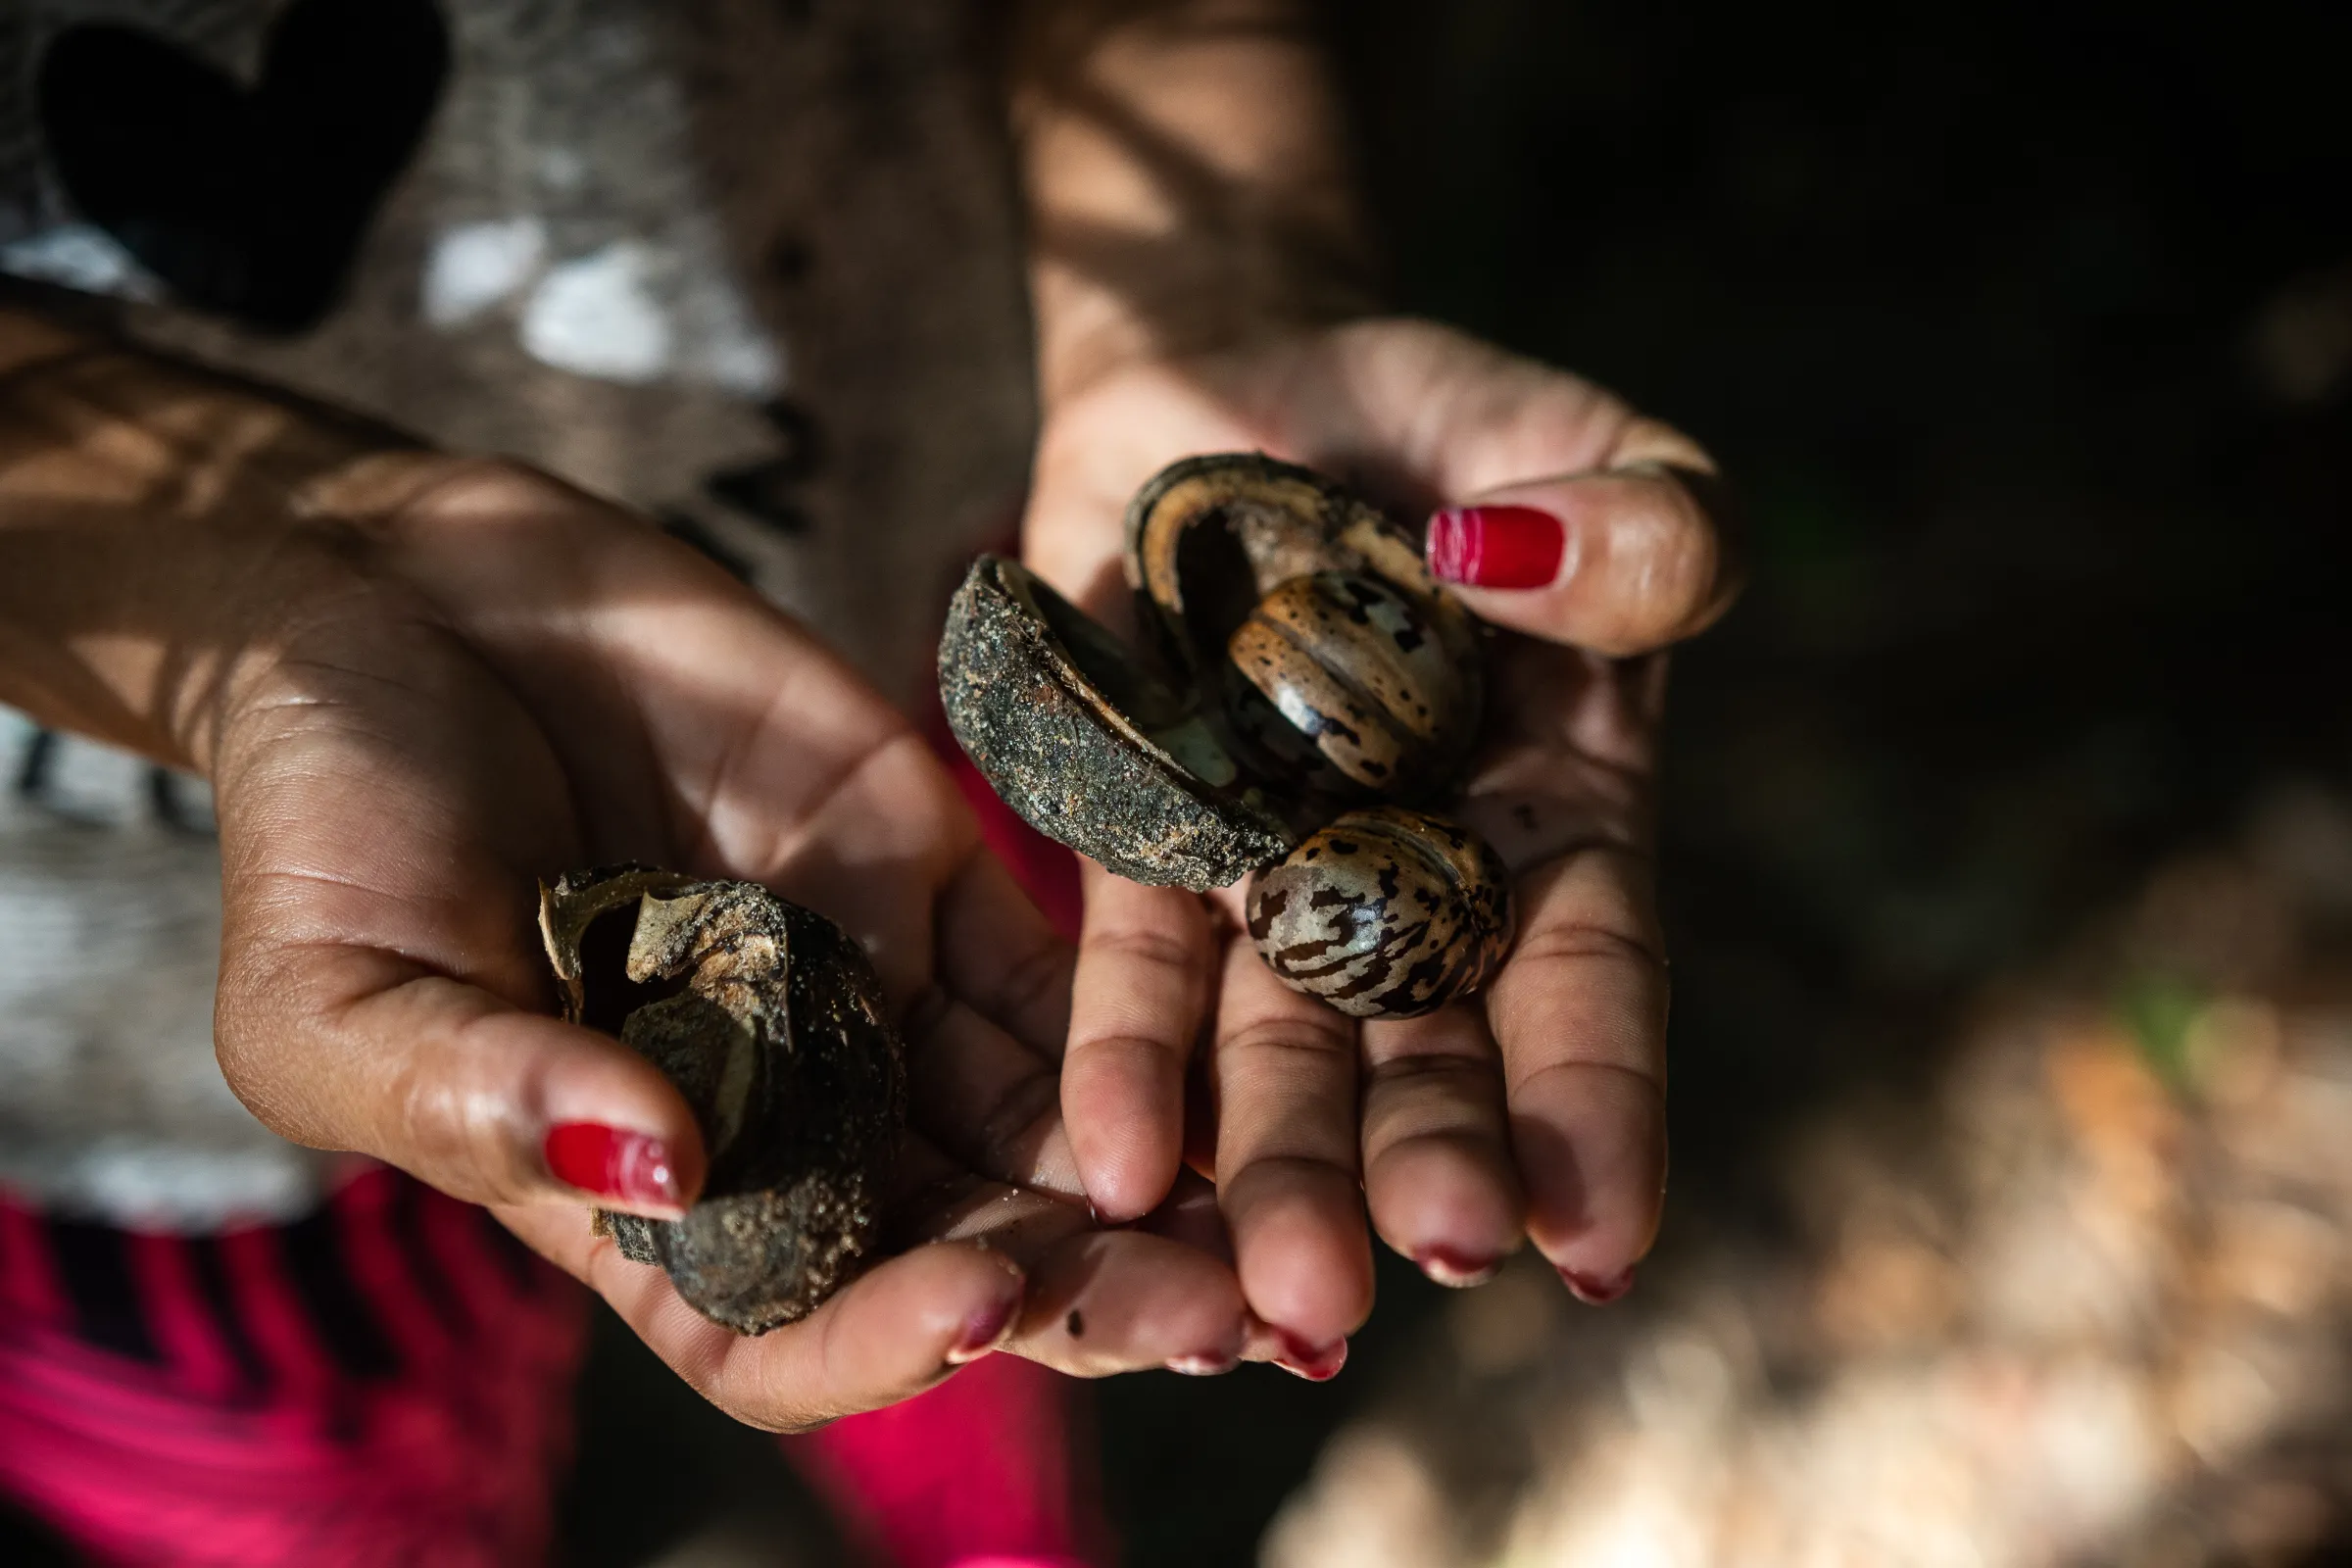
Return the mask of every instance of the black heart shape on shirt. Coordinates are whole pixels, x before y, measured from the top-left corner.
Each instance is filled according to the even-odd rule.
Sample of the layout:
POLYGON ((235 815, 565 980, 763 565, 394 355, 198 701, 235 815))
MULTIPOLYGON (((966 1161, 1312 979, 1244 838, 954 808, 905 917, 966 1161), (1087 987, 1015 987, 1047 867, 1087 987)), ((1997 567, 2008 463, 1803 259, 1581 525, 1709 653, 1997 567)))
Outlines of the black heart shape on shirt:
POLYGON ((265 329, 292 332, 315 325, 334 301, 376 205, 412 154, 437 101, 450 64, 447 32, 433 0, 300 0, 283 14, 268 40, 260 80, 252 90, 167 41, 125 26, 88 23, 59 32, 42 59, 37 87, 41 124, 52 164, 79 214, 106 230, 184 302, 265 329))

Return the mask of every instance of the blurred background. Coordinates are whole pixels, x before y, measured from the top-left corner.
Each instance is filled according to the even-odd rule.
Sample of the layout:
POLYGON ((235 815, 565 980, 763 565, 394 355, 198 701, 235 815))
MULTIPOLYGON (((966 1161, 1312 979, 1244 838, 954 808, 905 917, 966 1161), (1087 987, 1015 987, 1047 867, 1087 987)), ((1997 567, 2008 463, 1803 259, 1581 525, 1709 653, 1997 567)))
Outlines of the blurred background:
MULTIPOLYGON (((2260 0, 2228 8, 1995 1, 1965 7, 1353 0, 1335 12, 1400 303, 1587 372, 1705 440, 1745 492, 1752 584, 1740 611, 1677 662, 1663 872, 1676 969, 1674 1181, 1663 1242, 1631 1298, 1602 1312, 1576 1306, 1536 1268, 1456 1296, 1387 1260, 1379 1310, 1336 1383, 1314 1388, 1261 1367, 1206 1382, 1149 1375, 1097 1391, 1105 1491, 1131 1565, 2320 1563, 2352 1560, 2352 735, 2345 722, 2352 465, 2352 8, 2260 0)), ((766 1445, 711 1420, 607 1336, 574 1513, 575 1561, 646 1561, 733 1486, 796 1510, 766 1445), (678 1473, 613 1496, 598 1457, 653 1421, 678 1473)))

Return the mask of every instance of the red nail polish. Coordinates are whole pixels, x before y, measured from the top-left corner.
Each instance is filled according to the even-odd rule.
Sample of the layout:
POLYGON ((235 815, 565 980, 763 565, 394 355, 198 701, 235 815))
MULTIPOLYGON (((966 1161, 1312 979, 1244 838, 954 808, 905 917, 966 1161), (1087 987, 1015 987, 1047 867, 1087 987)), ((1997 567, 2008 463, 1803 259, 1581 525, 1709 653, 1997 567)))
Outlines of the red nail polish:
POLYGON ((1565 528, 1558 517, 1530 507, 1496 505, 1445 510, 1436 514, 1430 521, 1425 548, 1428 567, 1439 580, 1485 588, 1525 589, 1546 586, 1556 578, 1564 553, 1565 528))
POLYGON ((1346 1363, 1348 1347, 1345 1337, 1327 1347, 1317 1348, 1301 1338, 1283 1330, 1276 1330, 1284 1346, 1284 1354, 1276 1358, 1274 1364, 1295 1375, 1313 1382, 1325 1382, 1336 1376, 1346 1363))
POLYGON ((1239 1364, 1239 1357, 1226 1351, 1213 1351, 1173 1357, 1165 1363, 1167 1370, 1184 1375, 1200 1377, 1221 1375, 1233 1371, 1239 1364))
POLYGON ((1586 1303, 1596 1306, 1609 1304, 1627 1294, 1635 1281, 1635 1269, 1630 1266, 1613 1277, 1595 1279, 1578 1274, 1565 1268, 1556 1269, 1562 1280, 1573 1295, 1586 1303))
POLYGON ((1433 1248, 1416 1254, 1415 1261, 1427 1277, 1439 1284, 1454 1288, 1467 1288, 1486 1283, 1499 1271, 1500 1259, 1494 1257, 1474 1257, 1446 1249, 1433 1248))
POLYGON ((542 1152, 548 1169, 558 1180, 596 1196, 635 1203, 679 1207, 683 1200, 666 1144, 657 1138, 588 1122, 572 1122, 553 1126, 546 1135, 542 1152))
POLYGON ((1021 1295, 1017 1292, 977 1310, 968 1318, 959 1342, 947 1352, 946 1359, 952 1365, 963 1364, 991 1351, 1003 1336, 1021 1303, 1021 1295))

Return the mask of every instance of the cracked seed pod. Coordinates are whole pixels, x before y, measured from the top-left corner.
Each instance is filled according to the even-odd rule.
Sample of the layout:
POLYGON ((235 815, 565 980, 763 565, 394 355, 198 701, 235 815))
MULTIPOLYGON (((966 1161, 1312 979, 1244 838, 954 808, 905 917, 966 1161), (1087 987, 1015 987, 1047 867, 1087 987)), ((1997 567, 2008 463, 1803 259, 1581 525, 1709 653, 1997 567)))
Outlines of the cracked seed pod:
POLYGON ((954 734, 1003 800, 1039 830, 1134 881, 1204 891, 1229 885, 1287 852, 1299 836, 1272 799, 1251 783, 1189 696, 1153 676, 1103 629, 1015 562, 987 556, 973 565, 951 607, 938 658, 943 701, 954 734))
MULTIPOLYGON (((953 602, 938 660, 943 703, 952 731, 999 795, 1035 828, 1133 880, 1209 892, 1279 861, 1348 800, 1439 800, 1456 783, 1482 721, 1485 643, 1475 617, 1428 574, 1413 535, 1323 476, 1253 453, 1184 459, 1149 480, 1128 509, 1126 570, 1150 652, 1138 655, 1017 564, 992 557, 976 562, 953 602)), ((1470 945, 1463 952, 1421 956, 1447 967, 1449 996, 1491 971, 1488 927, 1467 916, 1424 928, 1470 945)), ((1419 1008, 1432 992, 1422 967, 1405 981, 1368 984, 1351 994, 1419 1008)))
POLYGON ((1326 572, 1355 573, 1379 580, 1412 603, 1446 656, 1458 667, 1473 729, 1483 691, 1483 650, 1475 619, 1429 572, 1412 533, 1321 473, 1255 454, 1222 454, 1184 459, 1161 470, 1137 493, 1126 514, 1126 574, 1152 636, 1165 659, 1197 686, 1214 682, 1233 634, 1264 599, 1295 579, 1326 572))
POLYGON ((630 1259, 663 1266, 685 1299, 714 1321, 745 1335, 760 1334, 807 1315, 858 1271, 877 1244, 885 1188, 906 1113, 903 1048, 887 1017, 877 978, 859 946, 832 923, 753 884, 699 880, 644 867, 624 866, 568 874, 542 892, 541 928, 570 1020, 614 1034, 660 1067, 696 1113, 710 1160, 703 1195, 680 1221, 665 1221, 599 1210, 596 1222, 630 1259))
POLYGON ((1508 874, 1493 849, 1467 828, 1442 817, 1386 806, 1346 812, 1253 880, 1248 900, 1248 928, 1268 964, 1285 983, 1354 1016, 1408 1017, 1426 1013, 1478 990, 1499 967, 1515 932, 1508 874))

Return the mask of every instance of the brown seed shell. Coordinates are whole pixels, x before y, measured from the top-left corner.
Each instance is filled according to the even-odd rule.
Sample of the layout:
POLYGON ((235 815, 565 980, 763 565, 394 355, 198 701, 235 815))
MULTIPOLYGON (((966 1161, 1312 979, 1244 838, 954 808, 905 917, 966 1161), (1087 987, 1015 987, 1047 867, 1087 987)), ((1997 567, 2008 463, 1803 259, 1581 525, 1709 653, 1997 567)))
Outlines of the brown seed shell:
POLYGON ((1039 830, 1135 881, 1205 891, 1230 885, 1286 853, 1298 836, 1242 771, 1191 703, 1142 669, 1102 629, 1017 563, 987 556, 972 566, 951 607, 938 657, 943 703, 953 733, 1002 799, 1039 830))
POLYGON ((1201 455, 1173 463, 1148 481, 1131 501, 1125 519, 1127 577, 1148 622, 1176 665, 1197 675, 1205 673, 1249 608, 1284 581, 1321 571, 1367 571, 1431 604, 1434 627, 1456 655, 1474 662, 1479 652, 1473 617, 1429 573, 1413 534, 1335 481, 1310 469, 1254 453, 1201 455))
POLYGON ((600 1211, 596 1222, 632 1260, 663 1266, 684 1298, 711 1320, 751 1336, 805 1317, 857 1272, 878 1242, 888 1176, 906 1117, 904 1049, 886 1014, 878 980, 859 946, 830 922, 751 883, 699 880, 635 865, 567 874, 542 893, 541 929, 571 1020, 616 1034, 664 1072, 696 1112, 710 1163, 702 1198, 676 1222, 600 1211))
POLYGON ((1384 806, 1347 812, 1252 881, 1247 922, 1263 957, 1285 983, 1353 1016, 1408 1017, 1426 1013, 1478 990, 1500 967, 1515 931, 1507 872, 1491 847, 1468 829, 1444 817, 1384 806))
POLYGON ((1387 515, 1320 472, 1254 453, 1198 455, 1169 465, 1146 483, 1130 503, 1125 521, 1128 580, 1190 667, 1200 667, 1223 643, 1232 626, 1197 638, 1186 634, 1188 617, 1217 609, 1196 602, 1205 592, 1232 603, 1231 621, 1281 582, 1322 570, 1370 571, 1418 596, 1448 598, 1429 574, 1414 537, 1387 515))

